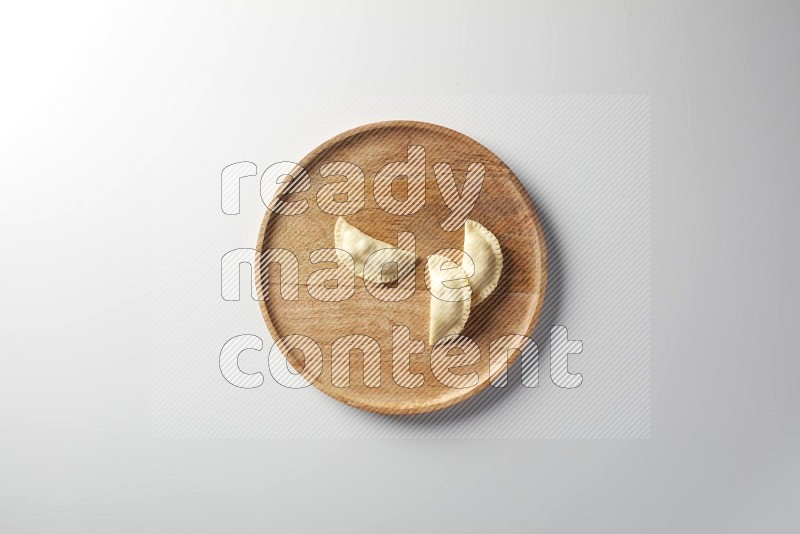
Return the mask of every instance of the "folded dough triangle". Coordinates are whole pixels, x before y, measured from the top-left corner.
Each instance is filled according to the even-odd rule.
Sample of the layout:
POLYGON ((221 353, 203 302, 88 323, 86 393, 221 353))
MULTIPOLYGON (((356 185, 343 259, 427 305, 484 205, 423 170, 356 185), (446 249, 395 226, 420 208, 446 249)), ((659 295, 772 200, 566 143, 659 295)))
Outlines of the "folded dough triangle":
POLYGON ((431 295, 430 303, 429 341, 432 346, 441 339, 448 336, 460 333, 463 329, 469 316, 470 311, 472 291, 463 269, 450 259, 440 255, 431 255, 427 262, 427 270, 431 295))
MULTIPOLYGON (((402 277, 410 269, 414 269, 415 259, 414 254, 374 238, 366 234, 350 224, 344 218, 339 217, 336 224, 334 234, 335 247, 338 255, 342 259, 342 250, 346 251, 352 257, 354 264, 354 273, 358 276, 379 284, 393 282, 402 277), (379 264, 364 273, 366 261, 374 253, 385 248, 390 250, 381 259, 385 262, 397 262, 397 270, 390 269, 383 276, 379 264)), ((344 258, 343 263, 350 264, 344 258)))
POLYGON ((498 285, 503 266, 503 257, 499 242, 495 236, 487 228, 473 220, 467 220, 465 224, 464 252, 470 256, 474 264, 475 272, 469 279, 469 283, 472 288, 473 305, 478 305, 488 297, 498 285))

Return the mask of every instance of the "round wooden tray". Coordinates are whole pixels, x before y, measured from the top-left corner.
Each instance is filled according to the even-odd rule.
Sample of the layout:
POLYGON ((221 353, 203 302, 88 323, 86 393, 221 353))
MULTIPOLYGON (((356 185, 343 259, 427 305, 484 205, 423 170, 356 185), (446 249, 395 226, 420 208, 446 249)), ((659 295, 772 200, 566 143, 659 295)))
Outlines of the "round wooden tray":
MULTIPOLYGON (((388 414, 413 414, 438 410, 466 400, 487 387, 495 378, 489 374, 489 343, 506 334, 531 335, 543 304, 546 281, 546 255, 543 231, 529 195, 508 167, 493 153, 469 137, 444 127, 422 122, 392 121, 365 125, 343 133, 322 144, 299 162, 311 178, 310 190, 287 196, 287 200, 308 200, 308 208, 302 215, 288 216, 266 211, 256 247, 259 251, 278 248, 291 250, 299 260, 300 295, 298 301, 280 299, 278 284, 271 283, 266 296, 259 276, 257 280, 262 314, 274 340, 293 334, 308 336, 320 346, 323 356, 322 373, 313 385, 332 397, 357 408, 388 414), (464 228, 449 233, 440 226, 450 212, 439 191, 433 168, 438 162, 450 163, 460 190, 470 162, 484 163, 486 172, 483 190, 469 218, 481 223, 499 238, 505 262, 499 285, 488 300, 473 308, 463 334, 476 341, 481 351, 480 363, 452 370, 457 375, 477 371, 480 379, 476 386, 457 390, 440 384, 431 371, 428 338, 430 295, 424 283, 424 259, 442 248, 463 248, 464 228), (317 192, 322 184, 340 181, 342 177, 321 178, 319 170, 324 163, 337 161, 350 162, 361 167, 365 177, 366 207, 345 219, 368 235, 396 245, 398 231, 414 232, 417 252, 416 291, 410 299, 399 302, 382 302, 368 293, 361 278, 356 277, 355 295, 343 302, 322 302, 311 297, 304 286, 310 273, 336 264, 311 264, 309 254, 312 250, 334 247, 334 226, 338 217, 324 212, 316 204, 317 192), (426 201, 421 211, 409 216, 392 215, 379 208, 372 193, 374 176, 386 163, 406 161, 410 144, 425 147, 426 201), (363 376, 363 353, 351 351, 349 387, 337 387, 332 383, 331 346, 338 337, 362 333, 375 339, 381 346, 381 378, 379 387, 366 387, 363 376), (424 374, 424 385, 414 389, 402 387, 392 379, 392 325, 408 326, 412 339, 425 341, 425 353, 411 356, 410 371, 424 374)), ((299 350, 284 354, 295 369, 302 374, 305 359, 299 350)), ((518 351, 509 358, 509 366, 518 355, 518 351)), ((402 199, 403 191, 394 190, 395 195, 402 199)))

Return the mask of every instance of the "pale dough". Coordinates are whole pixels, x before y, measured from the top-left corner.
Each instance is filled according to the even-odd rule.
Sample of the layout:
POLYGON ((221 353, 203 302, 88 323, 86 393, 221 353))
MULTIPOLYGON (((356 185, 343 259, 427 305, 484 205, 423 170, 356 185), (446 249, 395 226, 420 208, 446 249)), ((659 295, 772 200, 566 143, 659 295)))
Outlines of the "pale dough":
POLYGON ((470 313, 472 291, 463 269, 457 264, 448 258, 438 255, 431 255, 427 262, 427 273, 429 278, 431 298, 430 304, 429 343, 433 345, 442 338, 459 333, 463 330, 470 313))
POLYGON ((486 299, 497 287, 503 266, 503 257, 499 242, 495 236, 485 227, 473 220, 467 220, 465 224, 464 251, 473 261, 475 268, 475 274, 469 278, 469 283, 472 288, 473 305, 477 305, 486 299))
MULTIPOLYGON (((354 263, 354 273, 358 276, 376 283, 393 282, 404 275, 408 270, 414 268, 415 258, 413 254, 407 251, 401 250, 394 246, 369 236, 350 224, 340 216, 336 223, 334 235, 335 247, 341 259, 343 250, 350 254, 354 263), (364 274, 364 267, 369 257, 377 250, 390 249, 381 259, 397 263, 397 269, 386 269, 383 275, 377 267, 364 274)), ((343 260, 344 263, 350 263, 343 260)))

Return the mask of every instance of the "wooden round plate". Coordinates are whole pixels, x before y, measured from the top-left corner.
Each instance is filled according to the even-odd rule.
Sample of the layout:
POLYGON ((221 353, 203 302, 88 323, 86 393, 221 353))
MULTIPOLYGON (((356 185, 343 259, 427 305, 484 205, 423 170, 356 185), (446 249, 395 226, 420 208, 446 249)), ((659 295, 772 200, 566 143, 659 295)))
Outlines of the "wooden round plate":
MULTIPOLYGON (((489 373, 489 346, 491 341, 507 334, 531 335, 543 303, 546 280, 546 255, 543 231, 529 195, 508 167, 493 153, 473 139, 444 127, 423 122, 393 121, 365 125, 343 133, 322 144, 299 162, 311 178, 311 187, 306 191, 283 196, 288 201, 307 200, 308 207, 303 214, 288 216, 266 211, 257 243, 258 252, 278 248, 290 250, 299 259, 300 291, 298 300, 281 299, 277 283, 266 285, 257 277, 262 314, 274 340, 296 333, 313 339, 322 350, 323 370, 313 385, 334 398, 357 408, 388 414, 413 414, 433 411, 459 403, 477 394, 497 378, 489 373), (432 167, 438 162, 449 162, 460 190, 463 186, 468 166, 474 162, 485 164, 486 174, 481 194, 469 218, 480 222, 498 238, 505 260, 498 287, 487 300, 472 309, 463 334, 476 342, 481 350, 480 363, 452 369, 454 374, 478 373, 478 385, 460 389, 443 386, 431 371, 428 339, 430 295, 424 280, 425 257, 443 248, 463 249, 464 229, 448 232, 440 226, 450 212, 442 197, 432 167), (325 302, 311 298, 304 284, 310 273, 336 264, 310 263, 308 254, 314 250, 334 247, 334 226, 338 216, 323 212, 317 204, 317 192, 322 185, 343 180, 341 176, 321 177, 320 168, 324 163, 351 162, 362 169, 365 179, 365 208, 344 218, 352 225, 379 240, 397 245, 397 232, 412 232, 416 239, 416 290, 410 299, 399 302, 382 302, 368 293, 361 278, 357 276, 354 296, 342 302, 325 302), (426 200, 423 209, 409 216, 392 215, 379 208, 373 195, 373 179, 386 163, 407 161, 409 145, 425 147, 426 200), (381 345, 380 387, 367 387, 364 382, 362 352, 355 350, 350 353, 350 378, 348 387, 336 387, 332 380, 331 345, 336 339, 353 334, 369 335, 381 345), (412 389, 398 385, 392 377, 392 331, 394 324, 409 327, 411 338, 425 342, 425 353, 411 355, 410 371, 424 375, 424 385, 412 389)), ((304 372, 305 356, 296 349, 284 354, 299 374, 304 372)), ((391 191, 399 201, 407 194, 405 180, 397 179, 391 191)), ((509 366, 519 354, 518 350, 509 357, 509 366)), ((255 272, 263 272, 259 263, 255 272)))

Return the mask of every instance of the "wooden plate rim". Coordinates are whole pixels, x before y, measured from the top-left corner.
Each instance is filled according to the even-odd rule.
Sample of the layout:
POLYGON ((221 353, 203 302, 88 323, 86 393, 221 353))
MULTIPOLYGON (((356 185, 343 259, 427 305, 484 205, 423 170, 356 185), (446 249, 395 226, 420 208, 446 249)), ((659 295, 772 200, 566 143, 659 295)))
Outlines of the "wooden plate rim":
MULTIPOLYGON (((343 132, 327 140, 304 157, 299 163, 303 168, 307 168, 308 164, 339 143, 351 137, 389 128, 415 128, 458 138, 467 142, 476 144, 492 154, 509 172, 512 179, 512 186, 523 199, 535 230, 541 260, 539 290, 540 295, 525 335, 530 337, 538 322, 545 301, 547 284, 547 251, 544 233, 539 216, 527 191, 511 169, 493 152, 480 143, 466 135, 446 127, 428 122, 404 120, 393 120, 369 123, 343 132)), ((444 400, 400 405, 380 405, 342 396, 336 387, 318 380, 313 383, 316 388, 334 399, 350 406, 370 412, 388 415, 409 415, 427 413, 443 409, 468 400, 484 390, 497 378, 490 375, 475 387, 466 389, 462 395, 450 397, 444 400)), ((259 230, 254 269, 256 273, 261 272, 260 257, 272 212, 267 208, 259 230)), ((260 299, 259 305, 263 319, 274 342, 281 337, 274 326, 268 312, 266 300, 260 299)), ((303 368, 295 358, 286 357, 297 372, 301 373, 303 368)), ((259 297, 264 295, 260 276, 254 276, 259 297)), ((519 350, 507 361, 509 370, 520 354, 519 350)))

